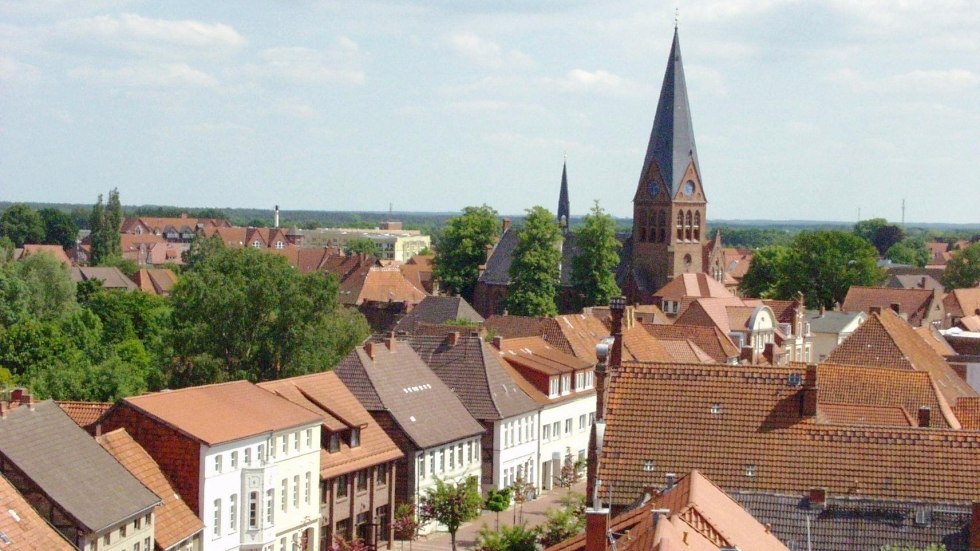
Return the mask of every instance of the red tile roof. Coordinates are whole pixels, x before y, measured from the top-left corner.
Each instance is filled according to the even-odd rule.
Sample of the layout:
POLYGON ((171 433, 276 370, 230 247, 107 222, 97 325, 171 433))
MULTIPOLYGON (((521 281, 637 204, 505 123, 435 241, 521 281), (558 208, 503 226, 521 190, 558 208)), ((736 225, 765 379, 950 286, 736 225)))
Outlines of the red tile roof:
POLYGON ((89 430, 112 405, 111 403, 74 401, 58 401, 57 404, 74 422, 84 429, 89 430))
POLYGON ((978 395, 946 362, 908 323, 889 309, 880 313, 874 314, 831 353, 826 362, 832 364, 854 365, 924 371, 930 374, 934 382, 950 404, 954 404, 959 397, 978 395))
POLYGON ((980 287, 974 288, 954 289, 947 294, 944 300, 944 304, 946 313, 954 317, 962 317, 980 314, 980 287))
POLYGON ((177 493, 153 458, 123 429, 118 429, 95 438, 104 448, 145 486, 162 500, 162 504, 155 509, 154 538, 158 549, 167 549, 203 530, 204 525, 177 493))
POLYGON ((713 358, 690 340, 670 340, 660 339, 661 343, 670 356, 672 361, 680 363, 717 363, 713 358))
POLYGON ((658 484, 668 471, 682 475, 697 469, 728 491, 773 491, 799 494, 810 488, 827 488, 827 494, 968 503, 980 498, 976 481, 980 474, 980 432, 929 428, 863 427, 841 424, 821 424, 815 418, 800 417, 805 389, 791 384, 790 375, 804 376, 802 368, 626 363, 614 373, 608 397, 604 445, 599 465, 600 495, 611 489, 613 502, 623 506, 634 502, 651 483, 658 484))
POLYGON ((210 446, 273 431, 285 430, 320 421, 320 417, 308 410, 270 393, 247 381, 237 381, 225 383, 186 388, 178 390, 166 391, 125 398, 124 403, 151 416, 198 441, 210 446))
POLYGON ((7 536, 9 543, 3 544, 0 548, 5 549, 29 551, 72 551, 77 548, 70 543, 38 514, 27 501, 11 484, 6 478, 0 475, 0 511, 0 532, 7 536))
POLYGON ((15 259, 19 260, 35 254, 44 253, 52 256, 66 265, 71 267, 72 263, 62 247, 59 245, 25 244, 22 248, 18 249, 21 254, 15 259))
POLYGON ((372 267, 346 279, 340 284, 339 298, 341 303, 351 305, 360 305, 367 301, 378 302, 404 302, 412 304, 419 304, 427 295, 409 282, 397 267, 372 267))
POLYGON ((339 451, 331 453, 326 449, 320 449, 320 478, 331 478, 382 463, 400 459, 405 456, 334 372, 324 372, 262 383, 258 386, 322 416, 324 427, 330 432, 337 432, 361 426, 359 447, 352 448, 344 444, 339 451))
POLYGON ((733 298, 734 296, 723 284, 703 273, 684 273, 671 280, 660 289, 653 294, 655 298, 678 301, 684 298, 696 297, 715 298, 733 298))
POLYGON ((708 326, 675 324, 671 325, 643 324, 644 329, 661 340, 668 340, 687 339, 710 356, 717 363, 726 363, 729 358, 737 358, 740 352, 728 336, 722 332, 717 326, 712 325, 708 326))
MULTIPOLYGON (((586 347, 582 345, 581 350, 570 342, 563 331, 564 327, 558 327, 563 323, 570 326, 570 322, 562 322, 568 316, 559 316, 555 318, 515 316, 511 315, 492 315, 484 321, 484 328, 488 334, 494 336, 499 336, 505 339, 536 336, 541 337, 551 345, 565 353, 578 356, 586 347)), ((599 327, 603 327, 601 323, 596 320, 595 325, 599 327)))
POLYGON ((910 324, 920 326, 929 314, 934 296, 934 291, 927 289, 915 289, 851 286, 841 307, 844 312, 869 312, 873 306, 883 310, 890 309, 892 304, 899 305, 900 313, 907 315, 910 324))
POLYGON ((170 269, 152 268, 144 268, 137 271, 132 278, 140 290, 152 294, 164 296, 168 296, 177 280, 177 276, 170 269))

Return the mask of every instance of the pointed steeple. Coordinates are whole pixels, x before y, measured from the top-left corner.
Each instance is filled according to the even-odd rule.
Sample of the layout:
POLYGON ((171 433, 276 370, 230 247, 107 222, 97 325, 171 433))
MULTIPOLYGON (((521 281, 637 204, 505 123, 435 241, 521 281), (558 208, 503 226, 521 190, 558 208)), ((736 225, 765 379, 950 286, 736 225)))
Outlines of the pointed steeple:
POLYGON ((664 77, 653 127, 649 141, 642 173, 640 185, 644 185, 651 163, 656 163, 671 196, 675 193, 680 184, 689 163, 693 160, 696 170, 700 173, 697 161, 697 154, 677 29, 675 25, 673 41, 664 77))
POLYGON ((567 230, 570 220, 570 207, 568 191, 567 174, 567 161, 563 163, 559 201, 557 213, 558 222, 562 227, 563 231, 567 230))

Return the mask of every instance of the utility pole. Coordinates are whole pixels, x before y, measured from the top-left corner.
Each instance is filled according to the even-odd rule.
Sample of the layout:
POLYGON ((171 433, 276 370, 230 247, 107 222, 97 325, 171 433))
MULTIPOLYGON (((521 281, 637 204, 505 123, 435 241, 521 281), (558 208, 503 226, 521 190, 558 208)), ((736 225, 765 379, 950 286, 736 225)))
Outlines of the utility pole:
POLYGON ((903 196, 902 203, 902 216, 901 218, 903 231, 905 228, 905 224, 906 206, 906 202, 904 197, 903 196))

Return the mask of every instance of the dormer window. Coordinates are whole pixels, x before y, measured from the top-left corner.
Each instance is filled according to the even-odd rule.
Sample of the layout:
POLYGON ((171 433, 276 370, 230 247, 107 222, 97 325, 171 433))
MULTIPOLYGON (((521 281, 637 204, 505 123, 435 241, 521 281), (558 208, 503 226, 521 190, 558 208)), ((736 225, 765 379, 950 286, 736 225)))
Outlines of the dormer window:
POLYGON ((571 393, 571 374, 567 375, 561 375, 561 394, 563 395, 571 393))
POLYGON ((284 242, 280 240, 281 241, 276 241, 275 248, 278 249, 283 249, 284 247, 284 242))
POLYGON ((549 381, 549 397, 554 397, 558 396, 559 390, 559 381, 557 377, 552 377, 549 381))
POLYGON ((329 438, 329 445, 328 452, 333 453, 340 451, 340 442, 339 435, 335 434, 331 434, 329 438))
POLYGON ((354 448, 360 445, 360 428, 352 428, 350 435, 350 447, 354 448))
POLYGON ((254 240, 252 243, 253 248, 261 248, 261 241, 259 240, 254 240))

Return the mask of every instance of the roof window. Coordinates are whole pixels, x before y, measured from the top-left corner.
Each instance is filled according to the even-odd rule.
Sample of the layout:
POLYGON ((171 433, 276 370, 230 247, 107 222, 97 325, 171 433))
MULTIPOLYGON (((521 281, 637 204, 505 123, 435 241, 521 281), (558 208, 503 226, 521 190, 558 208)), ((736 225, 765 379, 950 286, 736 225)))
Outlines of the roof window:
POLYGON ((711 413, 716 415, 721 413, 722 409, 721 405, 716 403, 717 404, 712 404, 710 408, 711 413))
POLYGON ((754 464, 748 464, 745 468, 745 475, 748 477, 754 477, 756 473, 756 465, 754 464))

